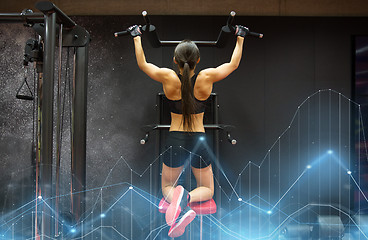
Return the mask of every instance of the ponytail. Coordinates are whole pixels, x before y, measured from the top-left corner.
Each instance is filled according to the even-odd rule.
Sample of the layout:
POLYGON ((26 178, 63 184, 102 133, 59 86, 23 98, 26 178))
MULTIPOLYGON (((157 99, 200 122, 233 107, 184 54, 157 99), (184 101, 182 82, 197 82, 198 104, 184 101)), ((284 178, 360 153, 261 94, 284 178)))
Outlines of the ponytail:
POLYGON ((192 128, 193 122, 191 114, 195 113, 197 107, 193 92, 193 87, 191 82, 190 73, 190 69, 189 65, 186 61, 184 64, 182 76, 181 89, 182 112, 183 118, 183 126, 190 131, 192 131, 192 128))
POLYGON ((182 69, 181 90, 182 113, 183 117, 183 124, 184 128, 188 131, 193 131, 193 123, 192 114, 196 113, 197 105, 193 92, 193 88, 190 75, 190 71, 194 69, 200 57, 199 50, 195 43, 189 40, 185 40, 179 43, 175 49, 174 55, 177 65, 182 69))

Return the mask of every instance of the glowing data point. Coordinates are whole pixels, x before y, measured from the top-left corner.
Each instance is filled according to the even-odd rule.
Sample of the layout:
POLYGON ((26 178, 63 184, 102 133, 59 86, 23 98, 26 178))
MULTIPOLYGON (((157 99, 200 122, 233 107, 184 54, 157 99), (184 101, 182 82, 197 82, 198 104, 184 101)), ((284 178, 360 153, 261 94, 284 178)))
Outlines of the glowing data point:
POLYGON ((76 231, 77 230, 73 228, 69 231, 72 233, 75 233, 76 231))
POLYGON ((42 196, 37 196, 39 197, 37 198, 41 200, 42 198, 42 196))
POLYGON ((270 209, 268 212, 267 210, 267 214, 270 214, 268 215, 272 214, 272 212, 270 209))
POLYGON ((204 141, 206 139, 204 138, 206 137, 202 136, 198 138, 200 139, 198 140, 204 141))
POLYGON ((100 216, 101 218, 105 218, 106 216, 103 212, 100 216))
POLYGON ((131 186, 128 188, 131 190, 134 188, 131 186))
POLYGON ((347 174, 351 175, 353 173, 349 170, 348 169, 347 174))
POLYGON ((332 150, 328 150, 327 152, 328 154, 332 154, 334 152, 332 150))
POLYGON ((242 201, 242 198, 239 197, 238 200, 239 202, 242 201))
POLYGON ((307 167, 305 168, 310 169, 311 167, 311 165, 307 165, 307 167))

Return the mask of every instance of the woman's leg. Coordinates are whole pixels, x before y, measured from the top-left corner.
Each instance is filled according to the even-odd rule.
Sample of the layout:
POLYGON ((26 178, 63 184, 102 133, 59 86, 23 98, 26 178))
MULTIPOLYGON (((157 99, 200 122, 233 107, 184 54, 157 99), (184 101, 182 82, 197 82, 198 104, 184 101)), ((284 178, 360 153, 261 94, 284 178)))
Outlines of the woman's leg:
POLYGON ((212 167, 210 164, 209 166, 208 166, 204 168, 196 168, 192 167, 192 170, 194 175, 197 182, 197 188, 196 188, 189 193, 190 195, 190 202, 194 202, 205 201, 209 200, 213 197, 214 191, 214 181, 212 167))
POLYGON ((162 181, 161 179, 162 187, 162 193, 167 202, 171 203, 174 189, 176 187, 178 179, 179 178, 181 173, 183 170, 183 166, 175 168, 173 168, 166 166, 163 162, 162 173, 162 181))

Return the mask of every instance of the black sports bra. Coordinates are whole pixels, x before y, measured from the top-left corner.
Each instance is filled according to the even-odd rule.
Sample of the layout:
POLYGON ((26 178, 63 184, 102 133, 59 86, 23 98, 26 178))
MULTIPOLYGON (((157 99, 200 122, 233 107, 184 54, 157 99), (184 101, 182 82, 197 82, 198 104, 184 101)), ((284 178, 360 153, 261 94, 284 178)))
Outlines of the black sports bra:
MULTIPOLYGON (((180 114, 182 114, 182 104, 181 99, 177 100, 173 100, 167 99, 169 104, 169 111, 173 113, 180 114)), ((192 114, 196 114, 205 112, 206 103, 207 99, 205 100, 199 100, 195 98, 195 100, 197 104, 197 108, 195 112, 192 114)), ((194 88, 197 77, 196 73, 191 79, 192 85, 194 88)), ((181 75, 178 75, 180 80, 181 80, 181 75)))

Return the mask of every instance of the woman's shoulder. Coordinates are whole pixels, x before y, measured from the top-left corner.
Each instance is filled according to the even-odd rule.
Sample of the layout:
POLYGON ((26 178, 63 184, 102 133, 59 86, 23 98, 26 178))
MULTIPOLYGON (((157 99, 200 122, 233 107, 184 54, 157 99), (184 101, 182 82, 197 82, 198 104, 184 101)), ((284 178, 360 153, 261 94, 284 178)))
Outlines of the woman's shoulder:
POLYGON ((207 69, 199 72, 197 78, 195 82, 194 91, 194 93, 197 99, 200 100, 204 100, 208 98, 212 90, 212 86, 213 84, 210 79, 209 75, 206 73, 207 69))
POLYGON ((177 77, 177 75, 175 71, 169 68, 161 68, 161 71, 166 75, 168 79, 177 77))
POLYGON ((166 70, 167 72, 165 79, 162 83, 164 84, 162 85, 171 86, 180 87, 181 83, 181 82, 178 75, 177 74, 174 70, 167 68, 166 70))
POLYGON ((201 81, 206 81, 210 80, 211 72, 211 68, 206 68, 208 69, 204 69, 199 72, 197 76, 197 82, 198 80, 201 81))
POLYGON ((162 68, 161 67, 162 75, 164 79, 162 79, 162 83, 170 83, 177 80, 178 78, 178 77, 175 71, 169 68, 162 68))

